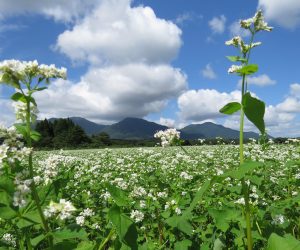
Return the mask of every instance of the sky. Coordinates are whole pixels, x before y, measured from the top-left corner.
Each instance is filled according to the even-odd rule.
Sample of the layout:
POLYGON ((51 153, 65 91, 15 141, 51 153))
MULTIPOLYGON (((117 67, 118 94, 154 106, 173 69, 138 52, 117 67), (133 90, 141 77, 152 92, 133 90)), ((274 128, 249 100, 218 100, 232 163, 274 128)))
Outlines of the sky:
MULTIPOLYGON (((196 0, 71 0, 16 0, 12 1, 0 0, 0 60, 13 59, 29 61, 37 59, 39 63, 51 64, 68 69, 68 80, 53 80, 46 91, 35 94, 39 109, 39 119, 55 117, 66 117, 79 116, 101 124, 111 124, 127 117, 139 117, 165 125, 180 128, 192 123, 214 122, 235 129, 239 129, 239 115, 226 116, 219 113, 219 109, 228 102, 240 100, 240 78, 227 72, 232 63, 226 59, 226 56, 239 54, 234 48, 225 45, 225 41, 229 40, 236 35, 242 36, 245 41, 249 40, 249 35, 239 28, 239 20, 252 17, 258 9, 262 9, 269 25, 274 27, 273 32, 259 32, 255 40, 263 43, 252 51, 250 62, 259 65, 259 72, 248 78, 249 90, 266 103, 265 121, 268 133, 274 136, 300 136, 300 48, 300 0, 248 0, 244 1, 236 0, 223 1, 219 0, 202 1, 196 0)), ((14 122, 14 111, 10 97, 14 90, 0 84, 0 122, 7 126, 14 122)), ((244 128, 249 131, 258 131, 247 121, 244 128)))

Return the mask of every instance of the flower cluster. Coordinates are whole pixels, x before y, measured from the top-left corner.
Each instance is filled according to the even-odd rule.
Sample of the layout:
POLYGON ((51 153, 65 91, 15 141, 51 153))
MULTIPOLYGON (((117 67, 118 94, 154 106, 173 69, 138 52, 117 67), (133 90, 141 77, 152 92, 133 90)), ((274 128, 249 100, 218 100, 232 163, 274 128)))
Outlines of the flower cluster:
POLYGON ((32 149, 25 147, 24 148, 24 143, 21 141, 22 135, 18 134, 15 127, 6 128, 2 126, 0 126, 0 138, 4 139, 3 143, 0 146, 0 170, 3 166, 4 162, 7 162, 11 164, 15 163, 15 161, 21 161, 25 158, 29 156, 32 150, 32 149))
MULTIPOLYGON (((27 104, 23 102, 15 102, 13 105, 15 109, 16 120, 18 120, 22 122, 26 122, 27 104)), ((30 120, 31 122, 35 122, 37 118, 38 112, 39 112, 36 106, 31 103, 30 107, 31 115, 30 120)))
POLYGON ((87 208, 83 210, 79 215, 79 216, 76 217, 76 224, 81 225, 79 226, 83 226, 86 218, 89 217, 93 216, 95 214, 93 210, 89 208, 87 208))
POLYGON ((141 212, 137 210, 132 210, 130 216, 130 218, 134 220, 136 223, 141 222, 144 218, 144 214, 141 212))
POLYGON ((1 240, 7 244, 15 248, 17 247, 16 241, 16 237, 9 233, 5 233, 2 237, 2 239, 1 240))
POLYGON ((32 183, 32 179, 26 179, 26 175, 27 177, 29 175, 28 171, 25 170, 20 173, 17 174, 15 178, 14 183, 16 185, 16 189, 14 193, 13 201, 13 205, 16 207, 25 207, 27 203, 26 198, 27 195, 31 192, 31 188, 30 187, 32 183))
POLYGON ((76 208, 74 207, 70 201, 66 201, 65 199, 60 199, 59 203, 58 203, 51 201, 47 208, 44 211, 44 215, 47 217, 57 217, 61 220, 64 220, 69 218, 72 216, 72 212, 76 211, 76 208))
POLYGON ((0 77, 0 81, 3 82, 10 83, 12 79, 14 81, 19 80, 26 81, 26 77, 29 76, 32 78, 37 77, 41 79, 60 78, 66 79, 66 74, 67 72, 65 68, 58 68, 52 63, 50 66, 42 64, 40 66, 36 60, 32 61, 5 60, 0 63, 0 71, 2 74, 0 77))
POLYGON ((272 31, 273 27, 268 26, 268 24, 269 23, 265 22, 262 10, 259 10, 254 16, 254 17, 244 20, 242 20, 241 19, 240 24, 242 28, 250 30, 252 32, 257 32, 262 30, 267 31, 272 31))
POLYGON ((59 155, 53 155, 55 154, 51 155, 46 159, 38 162, 39 166, 37 170, 41 177, 44 183, 44 185, 47 185, 52 182, 54 178, 58 175, 60 167, 63 165, 66 165, 74 162, 76 159, 75 157, 59 155))
MULTIPOLYGON (((240 23, 241 28, 248 30, 252 35, 253 38, 254 34, 262 30, 267 31, 271 31, 273 28, 269 26, 268 25, 264 20, 263 12, 260 9, 255 15, 254 17, 245 20, 241 20, 240 23)), ((230 40, 225 42, 226 45, 231 46, 238 48, 243 56, 242 58, 237 58, 237 61, 243 62, 243 63, 247 62, 248 59, 246 57, 247 53, 253 48, 258 46, 261 45, 261 42, 253 42, 252 38, 250 44, 246 44, 240 36, 235 36, 230 40)), ((237 73, 242 67, 237 65, 233 65, 229 68, 228 73, 237 73)))
POLYGON ((162 147, 166 147, 167 146, 172 145, 173 142, 179 139, 180 139, 180 132, 175 129, 174 129, 171 128, 164 131, 158 131, 158 132, 154 134, 154 138, 158 138, 162 141, 161 142, 162 147))

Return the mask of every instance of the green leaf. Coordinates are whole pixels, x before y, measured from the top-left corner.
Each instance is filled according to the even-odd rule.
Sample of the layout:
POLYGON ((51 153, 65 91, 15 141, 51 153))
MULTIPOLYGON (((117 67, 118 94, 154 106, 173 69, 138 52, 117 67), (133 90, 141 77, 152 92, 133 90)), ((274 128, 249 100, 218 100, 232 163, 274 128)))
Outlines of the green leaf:
POLYGON ((107 189, 110 194, 114 200, 117 205, 120 206, 126 206, 130 205, 128 200, 128 196, 119 188, 108 183, 107 182, 106 187, 107 189))
POLYGON ((256 168, 262 167, 264 165, 260 162, 256 162, 250 161, 248 162, 244 162, 244 163, 240 165, 238 169, 227 172, 222 176, 225 177, 230 177, 234 178, 238 180, 240 180, 245 177, 246 174, 249 173, 253 172, 256 168))
POLYGON ((243 109, 247 118, 260 130, 261 134, 264 134, 265 132, 264 113, 265 115, 265 103, 256 98, 252 97, 250 93, 248 91, 247 93, 243 95, 242 103, 243 105, 243 109))
POLYGON ((27 137, 28 133, 27 126, 24 124, 16 124, 14 125, 18 133, 19 133, 25 138, 27 137))
POLYGON ((26 99, 22 93, 18 92, 14 93, 11 97, 11 99, 14 101, 20 101, 26 103, 26 99))
POLYGON ((232 222, 236 222, 244 219, 243 218, 243 217, 240 210, 237 210, 231 207, 225 207, 225 208, 220 210, 214 209, 208 209, 209 214, 214 218, 216 227, 224 232, 226 232, 230 226, 231 221, 232 222))
POLYGON ((120 207, 116 206, 114 206, 109 210, 108 215, 109 220, 112 222, 116 229, 118 235, 121 242, 132 248, 130 249, 137 249, 137 242, 138 234, 135 226, 133 222, 128 216, 121 212, 121 211, 120 207))
POLYGON ((251 64, 247 65, 236 71, 238 73, 241 75, 250 75, 256 73, 258 70, 258 65, 254 64, 251 64))
POLYGON ((31 139, 35 141, 39 141, 41 137, 41 134, 39 132, 35 131, 31 131, 31 139))
POLYGON ((60 242, 67 239, 73 239, 77 238, 78 239, 87 240, 87 233, 79 226, 75 224, 71 224, 73 225, 68 225, 67 227, 57 231, 53 232, 53 236, 56 242, 60 242))
POLYGON ((185 240, 175 243, 174 248, 174 250, 188 250, 190 246, 191 247, 192 246, 192 242, 191 241, 186 239, 187 240, 185 240))
POLYGON ((290 235, 286 235, 283 237, 276 235, 278 234, 272 233, 269 239, 268 240, 268 245, 266 250, 281 250, 285 249, 294 250, 300 250, 300 241, 299 241, 292 236, 290 235))
POLYGON ((193 231, 193 228, 189 221, 187 217, 183 215, 181 216, 180 216, 175 215, 165 220, 168 225, 174 228, 178 228, 181 231, 188 235, 192 235, 193 231))
POLYGON ((9 220, 14 218, 18 215, 17 214, 13 209, 8 206, 3 206, 1 207, 0 208, 0 218, 9 220))
POLYGON ((236 112, 240 110, 241 108, 241 104, 237 102, 232 102, 227 104, 218 112, 225 114, 231 115, 236 112))
POLYGON ((44 239, 45 239, 46 235, 42 234, 32 239, 31 240, 31 244, 34 248, 35 247, 44 239))
POLYGON ((76 249, 77 250, 93 250, 95 246, 92 242, 86 241, 84 241, 79 244, 78 245, 76 249))
POLYGON ((233 62, 243 62, 243 63, 247 62, 247 59, 237 56, 226 56, 227 58, 228 59, 233 62))
POLYGON ((190 205, 189 208, 187 208, 183 214, 184 216, 188 216, 197 205, 199 201, 201 201, 202 198, 204 193, 207 191, 211 184, 211 181, 206 181, 203 185, 197 192, 195 195, 195 196, 190 205))
POLYGON ((217 238, 214 243, 214 245, 213 250, 221 250, 226 249, 226 247, 222 241, 218 238, 217 238))
POLYGON ((14 193, 14 184, 12 180, 4 176, 1 176, 0 179, 0 190, 2 190, 9 194, 11 197, 14 193))

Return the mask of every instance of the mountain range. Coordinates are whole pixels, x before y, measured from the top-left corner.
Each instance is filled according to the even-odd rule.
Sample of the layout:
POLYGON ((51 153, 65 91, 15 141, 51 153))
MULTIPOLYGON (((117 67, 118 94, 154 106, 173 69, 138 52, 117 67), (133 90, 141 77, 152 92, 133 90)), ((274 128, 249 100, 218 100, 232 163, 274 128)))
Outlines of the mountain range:
MULTIPOLYGON (((113 139, 123 139, 132 140, 149 139, 153 139, 153 135, 158 131, 167 129, 168 127, 152 122, 143 119, 137 118, 126 118, 118 122, 111 125, 103 125, 95 123, 83 118, 79 117, 70 117, 70 119, 77 125, 83 128, 83 129, 88 135, 97 134, 104 132, 108 134, 113 139)), ((210 122, 206 122, 201 124, 192 124, 180 129, 182 139, 197 139, 201 138, 206 139, 212 139, 217 137, 221 137, 225 139, 239 139, 239 131, 235 130, 210 122)), ((260 136, 256 133, 252 132, 245 132, 244 135, 245 138, 257 138, 260 136)), ((57 118, 52 118, 48 120, 52 122, 57 118)))

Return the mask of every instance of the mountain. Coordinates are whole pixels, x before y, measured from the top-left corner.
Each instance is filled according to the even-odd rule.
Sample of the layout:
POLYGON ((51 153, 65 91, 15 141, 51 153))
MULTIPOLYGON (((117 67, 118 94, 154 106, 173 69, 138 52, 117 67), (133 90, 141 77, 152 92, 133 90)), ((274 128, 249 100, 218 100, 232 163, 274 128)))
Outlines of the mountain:
MULTIPOLYGON (((192 124, 187 126, 180 130, 183 132, 187 135, 189 139, 206 138, 212 138, 221 137, 224 139, 235 139, 239 138, 239 131, 224 127, 224 126, 212 123, 213 122, 205 122, 207 123, 199 124, 192 124)), ((247 138, 256 138, 256 139, 260 136, 256 133, 252 132, 244 132, 244 137, 247 138)))
MULTIPOLYGON (((83 129, 88 135, 97 134, 101 132, 106 132, 113 139, 124 139, 131 140, 150 139, 154 139, 154 134, 158 131, 167 129, 167 127, 159 124, 142 119, 138 118, 126 118, 114 124, 110 125, 101 125, 80 117, 69 117, 73 122, 83 128, 83 129)), ((187 126, 180 130, 182 139, 196 139, 203 138, 212 139, 217 137, 221 137, 225 139, 239 139, 239 131, 224 127, 224 126, 216 124, 209 122, 201 124, 192 124, 187 126)), ((244 135, 245 138, 257 138, 260 136, 256 133, 252 132, 245 132, 244 135)), ((57 118, 52 118, 48 120, 52 122, 57 118)))
MULTIPOLYGON (((71 119, 74 123, 82 128, 85 132, 85 133, 89 135, 96 134, 100 133, 106 126, 107 125, 103 125, 95 123, 83 118, 79 117, 71 117, 68 119, 71 119)), ((58 118, 50 118, 49 121, 52 122, 57 119, 60 119, 58 118)))
POLYGON ((101 131, 109 134, 111 138, 116 139, 129 139, 133 140, 144 139, 153 139, 153 135, 158 131, 167 129, 167 127, 156 123, 147 121, 143 119, 137 118, 126 118, 121 121, 106 127, 101 131))

